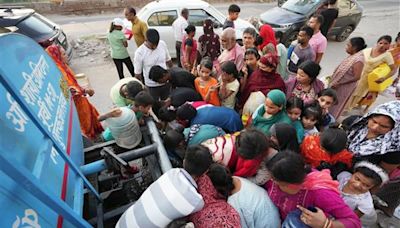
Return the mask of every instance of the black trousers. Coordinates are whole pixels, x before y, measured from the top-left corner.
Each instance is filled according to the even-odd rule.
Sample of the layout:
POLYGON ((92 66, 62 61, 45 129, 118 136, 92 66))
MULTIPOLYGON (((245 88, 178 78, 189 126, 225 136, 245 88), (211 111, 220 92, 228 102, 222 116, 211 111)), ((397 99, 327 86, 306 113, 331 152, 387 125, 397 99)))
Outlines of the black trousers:
POLYGON ((132 62, 130 58, 130 57, 123 59, 114 59, 113 57, 113 60, 116 66, 120 80, 124 78, 123 69, 123 62, 126 65, 132 77, 134 77, 135 76, 133 63, 132 62))
POLYGON ((180 41, 176 41, 175 48, 176 48, 176 52, 178 67, 182 67, 180 59, 181 55, 180 50, 181 52, 181 48, 182 42, 180 41))

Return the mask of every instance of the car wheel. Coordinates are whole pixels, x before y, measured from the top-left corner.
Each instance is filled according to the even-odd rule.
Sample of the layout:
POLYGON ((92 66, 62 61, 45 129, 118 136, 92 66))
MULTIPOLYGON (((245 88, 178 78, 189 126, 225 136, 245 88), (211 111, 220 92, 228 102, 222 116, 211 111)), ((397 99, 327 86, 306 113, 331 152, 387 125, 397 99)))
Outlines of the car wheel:
POLYGON ((341 42, 345 41, 353 31, 354 30, 353 26, 349 25, 345 27, 336 37, 336 41, 341 42))
POLYGON ((284 45, 287 47, 289 47, 293 41, 297 39, 298 31, 292 31, 292 33, 291 31, 284 42, 284 45))

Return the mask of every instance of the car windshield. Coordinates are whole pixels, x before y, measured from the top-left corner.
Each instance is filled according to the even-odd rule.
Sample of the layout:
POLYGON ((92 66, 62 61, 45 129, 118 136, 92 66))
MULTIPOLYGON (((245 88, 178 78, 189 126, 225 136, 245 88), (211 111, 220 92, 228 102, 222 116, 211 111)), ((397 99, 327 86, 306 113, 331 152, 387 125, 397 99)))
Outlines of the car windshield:
POLYGON ((323 0, 289 0, 283 4, 281 8, 282 8, 295 13, 304 15, 308 15, 312 9, 313 9, 323 0))
POLYGON ((28 17, 24 20, 17 24, 18 29, 19 28, 17 32, 25 35, 32 38, 37 41, 42 41, 49 38, 53 37, 56 32, 55 28, 53 28, 53 26, 42 20, 35 14, 32 14, 32 15, 28 17))

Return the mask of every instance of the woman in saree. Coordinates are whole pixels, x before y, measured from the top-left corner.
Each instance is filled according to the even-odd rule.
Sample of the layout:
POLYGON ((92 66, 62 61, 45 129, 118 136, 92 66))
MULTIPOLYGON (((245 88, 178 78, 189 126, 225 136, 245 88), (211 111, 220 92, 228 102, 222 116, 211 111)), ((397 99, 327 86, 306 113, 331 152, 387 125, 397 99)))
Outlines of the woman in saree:
POLYGON ((93 96, 95 90, 87 88, 82 88, 78 83, 75 77, 75 74, 67 64, 63 51, 59 46, 53 44, 46 47, 46 51, 53 60, 62 74, 67 83, 72 95, 76 108, 80 123, 81 129, 83 135, 90 139, 94 139, 104 130, 98 119, 99 114, 95 107, 90 103, 86 96, 86 95, 93 96))
POLYGON ((336 120, 341 114, 345 108, 346 104, 351 96, 356 87, 361 75, 364 65, 364 58, 362 50, 367 47, 366 46, 364 39, 360 37, 355 37, 350 39, 346 46, 346 52, 350 55, 341 62, 335 70, 332 76, 332 79, 330 83, 330 87, 336 91, 338 97, 337 104, 332 106, 329 111, 334 117, 336 120))

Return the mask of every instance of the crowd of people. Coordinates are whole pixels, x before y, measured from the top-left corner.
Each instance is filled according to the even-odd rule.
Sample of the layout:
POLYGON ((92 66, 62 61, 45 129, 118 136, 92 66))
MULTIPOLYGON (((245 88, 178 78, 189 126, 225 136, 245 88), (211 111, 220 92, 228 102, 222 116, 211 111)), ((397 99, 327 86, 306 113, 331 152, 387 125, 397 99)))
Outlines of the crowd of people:
MULTIPOLYGON (((220 36, 213 31, 213 20, 204 20, 204 34, 196 41, 196 27, 188 23, 189 10, 185 8, 173 24, 178 66, 174 66, 166 44, 156 29, 148 29, 145 23, 137 19, 135 8, 125 8, 125 17, 132 22, 132 33, 138 47, 132 62, 126 50, 127 38, 122 31, 123 23, 120 19, 113 20, 108 37, 111 48, 111 56, 116 66, 120 81, 111 88, 110 96, 116 107, 131 107, 140 125, 147 118, 154 118, 163 137, 164 144, 174 168, 164 174, 147 189, 136 203, 127 210, 119 220, 117 227, 309 227, 317 228, 340 227, 374 227, 378 219, 377 208, 392 216, 400 201, 400 101, 394 100, 380 105, 362 116, 348 116, 349 111, 357 107, 368 107, 374 103, 379 92, 370 88, 370 76, 378 68, 385 66, 389 71, 377 80, 377 84, 394 79, 393 85, 397 85, 400 47, 400 32, 392 45, 392 38, 387 35, 380 37, 372 48, 367 48, 363 37, 354 37, 348 40, 345 50, 348 54, 334 71, 327 86, 318 78, 321 68, 320 63, 328 45, 326 35, 335 22, 335 0, 329 0, 326 8, 310 18, 307 24, 300 29, 296 40, 288 49, 280 42, 284 34, 275 31, 267 24, 261 26, 259 32, 251 27, 243 31, 243 45, 236 43, 235 20, 240 16, 240 7, 234 4, 229 9, 223 32, 220 36), (122 63, 125 63, 132 77, 124 77, 122 63)), ((113 140, 113 133, 101 121, 122 115, 118 108, 100 116, 85 96, 94 94, 93 90, 79 87, 70 69, 52 44, 47 50, 62 71, 72 92, 80 120, 83 135, 92 140, 101 136, 103 140, 113 140)))

